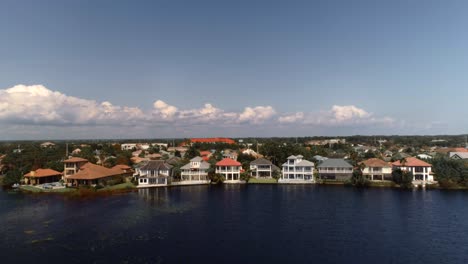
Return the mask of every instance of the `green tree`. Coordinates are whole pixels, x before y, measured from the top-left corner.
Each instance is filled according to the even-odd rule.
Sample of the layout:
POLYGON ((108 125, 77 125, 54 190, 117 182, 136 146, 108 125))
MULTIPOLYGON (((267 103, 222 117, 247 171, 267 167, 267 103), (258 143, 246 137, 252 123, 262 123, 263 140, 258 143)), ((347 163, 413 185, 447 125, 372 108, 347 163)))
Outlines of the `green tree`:
POLYGON ((11 187, 13 184, 20 183, 21 180, 23 176, 21 171, 16 169, 8 171, 4 177, 2 182, 3 186, 6 186, 11 187))
POLYGON ((363 174, 361 169, 359 168, 357 168, 353 170, 353 173, 351 179, 351 184, 356 187, 366 187, 369 185, 369 181, 363 174))

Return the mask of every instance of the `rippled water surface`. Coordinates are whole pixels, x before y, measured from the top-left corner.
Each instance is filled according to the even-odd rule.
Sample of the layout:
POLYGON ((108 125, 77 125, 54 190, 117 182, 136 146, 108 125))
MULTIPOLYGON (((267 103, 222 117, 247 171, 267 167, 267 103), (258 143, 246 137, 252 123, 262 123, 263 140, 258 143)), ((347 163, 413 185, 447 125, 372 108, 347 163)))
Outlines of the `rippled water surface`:
POLYGON ((0 263, 235 263, 468 263, 468 192, 428 191, 404 191, 388 189, 374 189, 358 190, 350 187, 320 186, 231 185, 227 186, 201 186, 146 189, 135 192, 104 197, 74 198, 58 195, 30 195, 0 191, 0 263))

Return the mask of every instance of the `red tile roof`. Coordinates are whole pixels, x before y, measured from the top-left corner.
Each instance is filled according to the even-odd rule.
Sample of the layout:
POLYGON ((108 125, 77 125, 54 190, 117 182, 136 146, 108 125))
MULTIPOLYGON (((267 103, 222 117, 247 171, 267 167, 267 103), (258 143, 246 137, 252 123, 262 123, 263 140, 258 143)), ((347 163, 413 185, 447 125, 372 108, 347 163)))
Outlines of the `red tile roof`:
POLYGON ((115 166, 111 168, 113 169, 128 170, 132 169, 130 166, 121 164, 117 164, 119 165, 115 165, 115 166))
POLYGON ((70 179, 89 180, 103 178, 113 176, 121 175, 123 174, 122 170, 118 169, 108 168, 90 163, 91 162, 89 162, 80 167, 80 168, 78 172, 72 175, 66 177, 70 179))
POLYGON ((69 163, 84 162, 88 162, 88 160, 83 158, 75 157, 71 157, 73 158, 70 158, 66 160, 64 160, 64 162, 69 163))
POLYGON ((224 158, 224 159, 216 163, 216 166, 241 166, 241 163, 230 158, 224 158))
POLYGON ((35 178, 44 177, 55 176, 62 175, 62 173, 51 169, 38 169, 34 171, 32 171, 24 175, 24 177, 37 177, 35 178))
POLYGON ((410 157, 406 158, 406 161, 404 165, 403 166, 399 160, 392 163, 392 165, 397 166, 414 167, 431 167, 432 165, 428 163, 414 157, 410 157))
POLYGON ((190 141, 192 143, 220 143, 235 144, 235 141, 231 139, 227 138, 191 138, 190 141))
POLYGON ((371 158, 367 160, 360 162, 363 164, 367 167, 390 167, 390 165, 389 163, 377 158, 371 158))

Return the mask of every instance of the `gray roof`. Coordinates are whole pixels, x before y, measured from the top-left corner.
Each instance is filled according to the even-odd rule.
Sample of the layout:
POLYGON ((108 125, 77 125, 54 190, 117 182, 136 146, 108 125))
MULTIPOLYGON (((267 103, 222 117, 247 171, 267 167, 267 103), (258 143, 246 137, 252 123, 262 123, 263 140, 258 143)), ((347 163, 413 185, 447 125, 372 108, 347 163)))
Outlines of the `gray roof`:
POLYGON ((169 164, 162 160, 149 160, 147 164, 140 168, 140 170, 168 170, 172 168, 172 165, 169 164))
POLYGON ((174 165, 180 161, 183 160, 179 157, 175 156, 173 157, 172 157, 166 160, 166 163, 173 165, 174 165))
POLYGON ((199 162, 204 160, 200 157, 198 156, 193 158, 189 161, 194 162, 199 162))
POLYGON ((292 155, 287 158, 288 160, 291 159, 296 159, 297 157, 293 155, 292 155))
MULTIPOLYGON (((202 161, 199 168, 202 169, 208 169, 210 168, 210 164, 208 162, 204 161, 202 161)), ((188 170, 192 168, 191 165, 191 163, 188 163, 181 167, 182 170, 188 170)))
POLYGON ((302 160, 302 161, 296 164, 296 166, 309 166, 313 167, 314 165, 314 163, 310 161, 306 160, 302 160))
POLYGON ((328 159, 323 161, 318 165, 319 168, 323 167, 327 167, 344 168, 350 168, 354 167, 343 159, 328 159))
POLYGON ((250 165, 272 165, 272 162, 264 158, 259 158, 255 160, 251 162, 250 161, 250 165))

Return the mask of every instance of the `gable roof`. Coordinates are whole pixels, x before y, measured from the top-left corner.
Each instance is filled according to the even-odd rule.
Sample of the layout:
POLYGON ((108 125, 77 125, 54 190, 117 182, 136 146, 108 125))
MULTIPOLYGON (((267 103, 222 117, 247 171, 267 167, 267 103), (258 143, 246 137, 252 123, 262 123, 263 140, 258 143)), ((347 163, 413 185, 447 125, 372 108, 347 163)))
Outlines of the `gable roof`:
POLYGON ((32 171, 24 175, 24 177, 34 177, 38 178, 43 177, 55 176, 62 175, 62 173, 51 169, 38 169, 34 171, 32 171))
POLYGON ((224 159, 216 163, 216 166, 241 166, 241 163, 230 158, 224 158, 224 159))
POLYGON ((389 163, 377 158, 372 158, 365 160, 360 163, 363 164, 367 167, 391 167, 389 163))
MULTIPOLYGON (((210 168, 210 164, 208 162, 204 161, 203 160, 200 164, 199 169, 208 169, 210 168)), ((192 168, 191 165, 191 163, 189 163, 185 164, 185 165, 181 167, 181 169, 188 170, 192 168)))
POLYGON ((468 159, 468 152, 450 152, 449 155, 450 158, 454 158, 456 156, 461 159, 468 159))
POLYGON ((313 167, 314 165, 314 163, 310 161, 306 160, 301 160, 300 162, 295 165, 298 166, 309 166, 313 167))
POLYGON ((255 160, 251 162, 250 161, 250 165, 272 165, 272 162, 264 158, 259 158, 255 160))
POLYGON ((169 164, 162 160, 149 160, 147 164, 141 167, 140 170, 168 170, 172 168, 173 166, 169 164))
POLYGON ((80 167, 79 171, 72 175, 66 177, 70 179, 90 180, 108 177, 113 176, 122 175, 122 170, 118 169, 107 168, 102 166, 96 165, 89 162, 87 162, 87 163, 80 167))
POLYGON ((63 161, 64 162, 69 163, 84 162, 88 162, 88 160, 83 158, 77 157, 72 157, 68 159, 63 161))
POLYGON ((119 165, 115 165, 115 166, 111 168, 113 169, 128 170, 132 169, 130 166, 121 164, 117 164, 119 165))
POLYGON ((330 159, 323 160, 317 167, 321 168, 324 167, 331 167, 346 168, 350 168, 354 167, 343 159, 334 159, 330 158, 330 159))
MULTIPOLYGON (((432 165, 428 163, 414 157, 409 157, 405 159, 406 161, 404 165, 406 167, 431 167, 432 165)), ((398 160, 394 162, 393 161, 392 165, 397 166, 403 166, 400 161, 401 160, 398 160)))
POLYGON ((189 161, 194 162, 199 162, 203 160, 201 157, 198 156, 193 158, 189 161))

